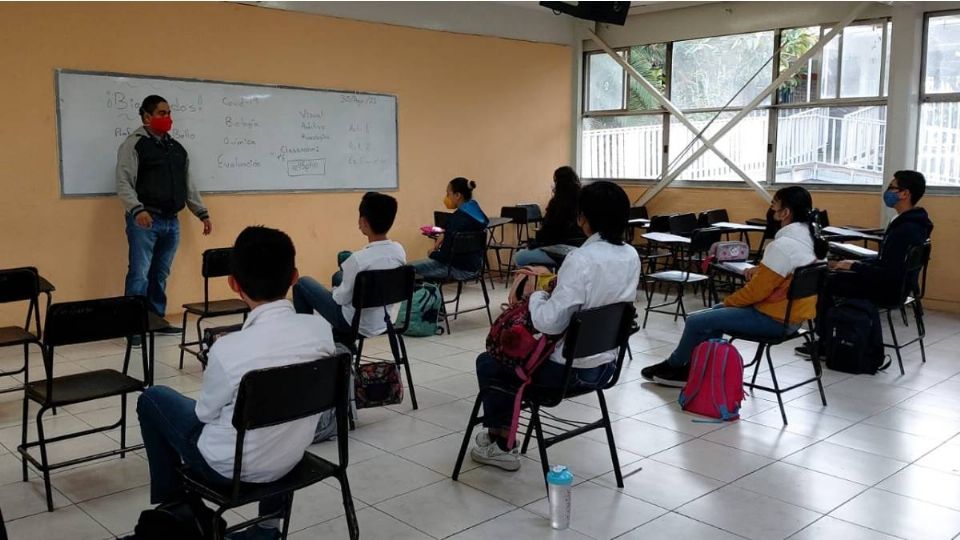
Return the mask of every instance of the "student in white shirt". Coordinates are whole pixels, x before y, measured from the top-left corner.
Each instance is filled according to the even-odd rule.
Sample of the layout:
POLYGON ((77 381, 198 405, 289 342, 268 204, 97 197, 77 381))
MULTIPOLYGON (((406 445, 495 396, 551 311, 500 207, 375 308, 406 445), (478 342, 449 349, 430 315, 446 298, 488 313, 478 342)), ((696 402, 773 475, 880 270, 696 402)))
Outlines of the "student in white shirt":
MULTIPOLYGON (((569 254, 560 269, 555 289, 549 294, 543 291, 533 292, 528 301, 534 329, 547 334, 556 335, 565 331, 575 312, 621 302, 635 302, 640 275, 640 261, 635 248, 623 242, 631 203, 623 189, 611 182, 596 182, 582 189, 578 199, 578 223, 587 239, 582 246, 569 254)), ((478 434, 471 456, 474 461, 512 471, 520 467, 518 448, 507 448, 507 438, 512 417, 514 397, 500 392, 489 392, 483 402, 485 431, 478 434)), ((615 371, 616 350, 612 350, 592 356, 574 359, 571 386, 579 388, 595 389, 608 382, 615 371)), ((499 383, 519 383, 514 373, 489 354, 483 353, 477 358, 477 376, 480 389, 499 383)), ((534 383, 541 386, 561 386, 564 368, 563 344, 561 340, 549 360, 543 363, 534 374, 534 383)))
MULTIPOLYGON (((333 355, 335 348, 329 324, 321 318, 297 314, 285 296, 298 275, 295 265, 295 251, 291 239, 283 232, 263 227, 248 227, 237 237, 231 258, 232 274, 229 278, 230 287, 249 305, 251 311, 241 330, 221 338, 211 348, 199 398, 195 401, 166 386, 154 386, 142 393, 137 404, 140 426, 149 463, 152 503, 164 503, 183 499, 184 495, 177 470, 182 464, 212 483, 228 485, 233 475, 236 432, 231 422, 241 378, 249 371, 311 361, 333 355)), ((275 481, 287 474, 301 459, 312 439, 319 414, 279 425, 248 431, 244 444, 242 481, 260 483, 275 481)), ((270 539, 279 538, 278 520, 271 520, 234 534, 229 538, 270 539)), ((284 504, 282 498, 261 502, 261 516, 276 510, 284 504)))
MULTIPOLYGON (((293 287, 293 302, 297 313, 312 314, 315 310, 332 325, 335 337, 339 339, 349 334, 355 310, 352 304, 355 280, 358 273, 367 270, 385 270, 397 268, 405 264, 406 256, 402 245, 387 238, 387 234, 393 225, 397 212, 397 201, 391 196, 375 192, 367 192, 360 202, 358 226, 361 232, 368 238, 369 244, 359 251, 353 253, 342 263, 343 275, 341 284, 331 291, 311 277, 302 277, 293 287)), ((368 337, 380 335, 386 331, 383 310, 370 308, 361 313, 360 333, 368 337)))

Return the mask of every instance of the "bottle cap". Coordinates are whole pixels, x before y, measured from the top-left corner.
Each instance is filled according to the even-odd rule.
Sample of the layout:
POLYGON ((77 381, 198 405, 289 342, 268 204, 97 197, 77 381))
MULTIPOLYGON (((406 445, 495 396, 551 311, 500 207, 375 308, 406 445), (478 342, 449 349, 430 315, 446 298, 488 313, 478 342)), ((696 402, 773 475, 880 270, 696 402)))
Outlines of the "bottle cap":
POLYGON ((567 467, 562 465, 551 466, 550 471, 547 475, 547 482, 551 484, 560 485, 572 485, 574 477, 567 467))

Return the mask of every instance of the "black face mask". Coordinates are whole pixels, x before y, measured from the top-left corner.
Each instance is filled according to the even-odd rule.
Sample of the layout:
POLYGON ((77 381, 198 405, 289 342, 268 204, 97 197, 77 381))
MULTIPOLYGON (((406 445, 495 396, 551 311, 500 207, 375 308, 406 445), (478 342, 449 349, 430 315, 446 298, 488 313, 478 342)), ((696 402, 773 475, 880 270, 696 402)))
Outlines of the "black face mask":
POLYGON ((767 230, 773 232, 778 231, 781 227, 781 223, 774 218, 775 212, 772 208, 768 208, 766 215, 766 222, 767 230))

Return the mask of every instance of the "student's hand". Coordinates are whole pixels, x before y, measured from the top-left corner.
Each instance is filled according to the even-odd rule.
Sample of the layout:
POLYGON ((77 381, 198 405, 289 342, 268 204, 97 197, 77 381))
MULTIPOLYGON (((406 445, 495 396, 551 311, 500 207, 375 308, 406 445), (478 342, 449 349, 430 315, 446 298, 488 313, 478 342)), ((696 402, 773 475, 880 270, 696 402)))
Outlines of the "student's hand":
POLYGON ((135 216, 135 220, 138 226, 144 229, 151 229, 153 220, 149 212, 145 211, 141 211, 135 216))
POLYGON ((213 228, 210 219, 204 219, 203 221, 202 219, 203 226, 203 230, 202 234, 207 235, 211 234, 213 228))
POLYGON ((832 261, 827 264, 831 270, 837 270, 846 271, 851 270, 854 261, 848 260, 841 261, 832 261))
POLYGON ((759 267, 751 267, 753 268, 749 268, 744 271, 744 276, 747 281, 751 280, 756 274, 758 271, 759 267))

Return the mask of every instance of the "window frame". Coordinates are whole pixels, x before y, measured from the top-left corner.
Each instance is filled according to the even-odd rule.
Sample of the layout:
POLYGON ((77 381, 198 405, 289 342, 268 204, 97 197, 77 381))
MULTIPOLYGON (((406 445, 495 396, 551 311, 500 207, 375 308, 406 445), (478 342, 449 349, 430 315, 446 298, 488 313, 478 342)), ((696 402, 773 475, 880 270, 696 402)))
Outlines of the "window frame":
MULTIPOLYGON (((922 121, 923 117, 923 105, 929 103, 960 103, 960 92, 928 93, 926 89, 927 59, 929 36, 929 19, 945 16, 960 15, 960 9, 951 9, 947 10, 926 11, 923 16, 920 77, 918 82, 919 88, 919 104, 917 127, 915 134, 916 150, 913 162, 918 163, 920 158, 922 121)), ((926 194, 951 195, 960 195, 960 185, 927 185, 926 194)))
MULTIPOLYGON (((771 95, 769 103, 757 106, 754 111, 766 111, 768 132, 766 144, 767 164, 765 177, 758 179, 759 183, 769 189, 793 183, 776 182, 777 130, 780 110, 825 107, 887 107, 890 88, 884 84, 889 71, 890 57, 887 52, 892 30, 892 16, 856 20, 847 27, 882 24, 881 55, 878 95, 865 97, 820 99, 819 83, 816 87, 816 100, 798 103, 781 103, 779 93, 775 90, 771 95)), ((623 108, 614 110, 588 111, 589 99, 589 56, 596 54, 607 54, 601 50, 592 50, 583 52, 582 99, 579 112, 581 120, 592 117, 617 116, 661 116, 663 146, 661 154, 661 171, 666 171, 670 162, 670 144, 671 114, 664 109, 633 111, 627 110, 630 76, 624 69, 623 108)), ((767 32, 773 32, 773 42, 771 52, 773 68, 768 83, 772 83, 780 75, 781 61, 778 51, 784 30, 807 27, 819 26, 821 39, 837 22, 828 22, 707 36, 656 43, 637 43, 629 46, 613 48, 618 53, 628 51, 632 46, 666 45, 664 94, 669 100, 672 95, 673 50, 676 42, 767 32)), ((670 184, 679 187, 739 187, 750 189, 742 180, 682 180, 678 178, 670 184)), ((809 185, 813 190, 876 191, 877 184, 830 183, 809 185)), ((660 178, 601 178, 583 177, 588 181, 609 180, 621 183, 646 185, 655 184, 660 178)), ((838 42, 837 93, 839 97, 842 78, 843 36, 843 32, 836 38, 838 42)), ((724 108, 710 108, 681 110, 685 114, 728 112, 738 113, 743 107, 724 108)), ((823 58, 822 52, 813 57, 822 72, 823 58)), ((925 57, 927 23, 924 19, 924 61, 925 57)), ((944 14, 960 14, 960 9, 935 13, 944 14)), ((583 133, 582 127, 578 136, 582 141, 583 133)), ((960 92, 957 98, 960 102, 960 92)))

